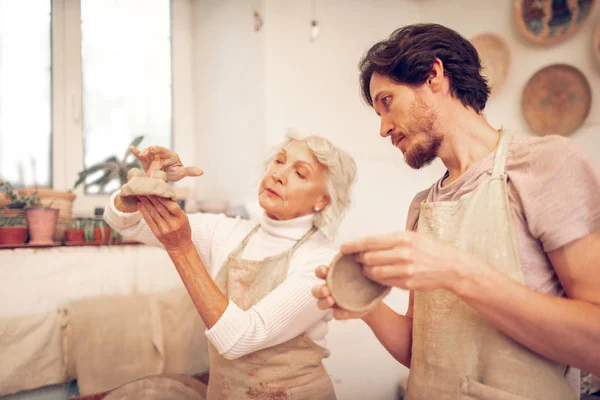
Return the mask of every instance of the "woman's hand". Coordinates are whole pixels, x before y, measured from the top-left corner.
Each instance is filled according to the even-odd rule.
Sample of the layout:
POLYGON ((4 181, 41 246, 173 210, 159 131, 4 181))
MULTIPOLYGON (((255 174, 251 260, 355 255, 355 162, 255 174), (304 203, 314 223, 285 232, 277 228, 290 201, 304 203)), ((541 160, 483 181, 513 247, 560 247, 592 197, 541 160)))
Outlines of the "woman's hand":
POLYGON ((180 208, 178 204, 168 199, 155 196, 139 196, 140 201, 138 208, 147 224, 155 236, 169 253, 181 251, 188 249, 193 243, 191 237, 191 230, 188 218, 184 211, 180 208))
MULTIPOLYGON (((333 318, 340 320, 362 318, 369 314, 370 311, 364 312, 354 312, 343 309, 337 306, 334 299, 331 295, 331 292, 326 283, 325 284, 316 286, 312 289, 313 296, 318 299, 318 307, 323 310, 333 309, 333 318)), ((328 266, 320 266, 315 271, 316 276, 324 280, 326 279, 329 270, 328 266)))
POLYGON ((152 163, 156 161, 156 157, 158 156, 163 164, 159 167, 167 173, 167 181, 172 182, 178 181, 188 176, 192 177, 196 176, 200 176, 204 173, 200 168, 192 166, 193 167, 185 167, 179 158, 178 154, 162 146, 151 146, 142 151, 131 145, 130 149, 131 153, 141 162, 144 171, 148 172, 152 163))

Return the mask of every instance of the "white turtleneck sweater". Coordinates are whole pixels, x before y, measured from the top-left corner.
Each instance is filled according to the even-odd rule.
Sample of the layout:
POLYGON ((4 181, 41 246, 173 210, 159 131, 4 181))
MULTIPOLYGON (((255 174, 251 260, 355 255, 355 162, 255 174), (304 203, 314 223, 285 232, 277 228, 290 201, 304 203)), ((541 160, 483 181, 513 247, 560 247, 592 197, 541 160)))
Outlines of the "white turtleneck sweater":
MULTIPOLYGON (((310 338, 322 347, 326 347, 327 322, 331 319, 331 312, 320 310, 311 292, 312 287, 320 283, 314 272, 319 265, 328 265, 338 251, 322 232, 318 231, 296 250, 291 259, 287 279, 250 309, 244 311, 231 300, 222 316, 212 328, 206 331, 207 338, 226 359, 234 359, 264 348, 282 343, 306 332, 310 338)), ((214 279, 228 256, 256 226, 258 222, 226 217, 222 215, 197 213, 188 215, 192 233, 192 239, 209 273, 214 279)), ((261 227, 250 239, 240 257, 249 260, 260 260, 287 251, 313 227, 313 214, 287 221, 276 221, 264 215, 258 223, 261 227)), ((115 192, 105 208, 104 218, 111 227, 123 235, 149 245, 162 246, 138 212, 122 213, 114 208, 115 192)))

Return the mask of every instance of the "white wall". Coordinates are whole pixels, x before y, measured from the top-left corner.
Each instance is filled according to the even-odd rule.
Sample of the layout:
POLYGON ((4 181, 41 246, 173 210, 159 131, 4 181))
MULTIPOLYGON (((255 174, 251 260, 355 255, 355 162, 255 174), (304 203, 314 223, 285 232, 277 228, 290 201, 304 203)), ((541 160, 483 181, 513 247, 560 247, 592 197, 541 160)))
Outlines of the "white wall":
POLYGON ((196 180, 196 195, 199 200, 208 201, 228 200, 236 202, 255 196, 257 186, 253 181, 257 167, 260 163, 264 150, 265 115, 264 104, 264 36, 253 32, 252 4, 244 0, 196 0, 194 4, 195 35, 194 82, 196 104, 195 127, 195 163, 205 171, 204 176, 196 180))
POLYGON ((592 40, 594 29, 600 21, 600 6, 596 6, 586 24, 573 36, 566 41, 552 46, 542 46, 531 43, 521 36, 514 22, 512 1, 483 0, 463 0, 457 1, 435 0, 427 0, 420 3, 424 22, 434 22, 446 25, 469 39, 481 32, 494 32, 500 34, 507 42, 512 53, 512 64, 510 73, 504 87, 489 102, 485 112, 489 119, 496 127, 502 125, 523 134, 530 134, 521 112, 521 93, 530 77, 542 67, 555 63, 568 63, 580 69, 588 79, 593 92, 592 107, 588 118, 582 127, 571 136, 574 141, 586 147, 597 164, 600 165, 600 63, 594 58, 592 40), (465 10, 469 10, 470 19, 465 19, 465 10))

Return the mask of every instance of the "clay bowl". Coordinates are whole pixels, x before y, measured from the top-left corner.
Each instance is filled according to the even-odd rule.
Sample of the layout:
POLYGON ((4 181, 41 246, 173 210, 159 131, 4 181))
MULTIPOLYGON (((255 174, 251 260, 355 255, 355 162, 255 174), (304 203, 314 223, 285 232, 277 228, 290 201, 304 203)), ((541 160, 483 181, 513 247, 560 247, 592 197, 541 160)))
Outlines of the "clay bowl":
POLYGON ((383 298, 390 292, 391 288, 380 284, 371 280, 363 275, 362 270, 362 265, 354 259, 354 255, 345 255, 339 254, 331 261, 329 268, 329 272, 326 281, 333 297, 339 307, 346 310, 356 312, 367 312, 373 309, 378 303, 383 298))

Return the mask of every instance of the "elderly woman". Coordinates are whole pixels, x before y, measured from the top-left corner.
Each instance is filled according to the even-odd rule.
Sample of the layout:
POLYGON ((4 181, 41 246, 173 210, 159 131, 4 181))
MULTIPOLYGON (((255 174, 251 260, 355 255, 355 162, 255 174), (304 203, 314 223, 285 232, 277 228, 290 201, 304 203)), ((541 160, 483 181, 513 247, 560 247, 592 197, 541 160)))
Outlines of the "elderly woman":
MULTIPOLYGON (((105 220, 122 234, 149 244, 163 244, 207 327, 206 334, 209 341, 210 371, 208 399, 335 399, 332 383, 321 361, 328 355, 324 342, 330 313, 319 309, 310 289, 320 281, 314 274, 315 268, 330 262, 337 252, 330 241, 350 202, 350 189, 355 178, 356 167, 352 157, 322 137, 312 136, 301 139, 289 136, 266 163, 266 170, 258 191, 258 200, 265 213, 260 221, 251 221, 210 214, 195 214, 188 216, 171 200, 153 196, 140 196, 136 208, 116 191, 105 210, 105 220)), ((159 154, 164 161, 163 169, 170 181, 201 174, 198 169, 184 167, 176 154, 163 148, 152 147, 142 152, 132 149, 147 171, 154 154, 159 154)))

